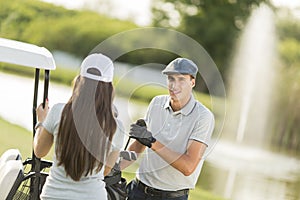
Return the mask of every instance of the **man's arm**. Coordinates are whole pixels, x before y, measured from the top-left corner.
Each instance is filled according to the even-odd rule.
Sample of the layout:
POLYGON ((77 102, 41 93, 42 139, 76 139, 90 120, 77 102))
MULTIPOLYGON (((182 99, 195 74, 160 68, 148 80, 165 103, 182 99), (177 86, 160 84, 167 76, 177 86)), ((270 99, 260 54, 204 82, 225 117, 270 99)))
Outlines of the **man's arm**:
POLYGON ((182 154, 183 153, 176 152, 170 149, 166 146, 160 142, 153 138, 152 133, 144 126, 140 126, 133 123, 129 132, 130 136, 136 139, 133 150, 134 151, 136 150, 140 152, 146 148, 141 146, 142 145, 146 146, 150 148, 154 151, 163 159, 169 164, 182 173, 186 176, 188 176, 193 173, 200 161, 204 154, 206 148, 206 144, 195 140, 190 140, 187 148, 186 152, 182 154))
POLYGON ((181 154, 173 151, 158 141, 154 142, 152 145, 151 149, 154 151, 162 158, 173 167, 179 171, 186 176, 188 176, 192 174, 196 168, 200 161, 203 156, 207 146, 204 143, 193 140, 189 141, 187 151, 183 154, 181 154))

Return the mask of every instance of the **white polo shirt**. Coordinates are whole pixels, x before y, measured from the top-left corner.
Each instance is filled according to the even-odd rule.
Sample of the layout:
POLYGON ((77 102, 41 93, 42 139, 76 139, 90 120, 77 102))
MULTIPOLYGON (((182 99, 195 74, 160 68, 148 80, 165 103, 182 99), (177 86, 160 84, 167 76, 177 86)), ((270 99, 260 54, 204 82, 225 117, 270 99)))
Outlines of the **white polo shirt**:
MULTIPOLYGON (((183 154, 186 152, 188 143, 191 140, 195 140, 208 145, 210 139, 214 128, 214 117, 211 111, 210 111, 192 96, 187 104, 179 111, 173 112, 173 111, 170 105, 170 97, 166 95, 156 97, 151 101, 146 114, 146 121, 148 130, 152 132, 154 137, 163 144, 172 150, 179 153, 183 154)), ((166 162, 157 154, 148 147, 142 160, 137 175, 138 179, 147 185, 159 189, 172 191, 184 189, 191 189, 195 187, 198 178, 203 164, 203 158, 199 163, 195 171, 189 176, 185 176, 166 162)))
MULTIPOLYGON (((68 176, 66 176, 65 170, 63 166, 58 166, 58 162, 54 153, 53 158, 53 164, 51 168, 48 176, 44 185, 41 195, 41 200, 65 199, 80 200, 84 199, 95 200, 107 200, 107 193, 105 188, 104 175, 104 167, 102 167, 101 171, 97 173, 91 174, 87 176, 82 178, 78 181, 75 181, 68 176)), ((44 128, 51 134, 53 134, 55 143, 57 137, 61 115, 65 104, 59 103, 60 104, 55 104, 49 112, 43 124, 44 128)), ((124 135, 122 131, 123 127, 120 121, 116 118, 117 125, 117 129, 112 141, 112 146, 111 151, 118 151, 122 148, 124 139, 124 135)))

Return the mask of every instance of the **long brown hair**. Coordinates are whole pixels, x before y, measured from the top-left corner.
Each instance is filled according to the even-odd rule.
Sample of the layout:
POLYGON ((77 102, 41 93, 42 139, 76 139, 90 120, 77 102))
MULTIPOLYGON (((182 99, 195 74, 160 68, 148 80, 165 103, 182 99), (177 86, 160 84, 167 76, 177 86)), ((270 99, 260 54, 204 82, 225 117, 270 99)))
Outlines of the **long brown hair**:
POLYGON ((73 94, 63 109, 58 133, 56 143, 56 149, 55 149, 58 161, 58 165, 64 166, 67 176, 70 176, 73 180, 78 181, 83 176, 93 173, 94 171, 99 172, 102 168, 110 148, 112 139, 116 129, 116 122, 113 115, 112 108, 113 88, 112 83, 97 81, 79 76, 76 80, 73 90, 73 94))

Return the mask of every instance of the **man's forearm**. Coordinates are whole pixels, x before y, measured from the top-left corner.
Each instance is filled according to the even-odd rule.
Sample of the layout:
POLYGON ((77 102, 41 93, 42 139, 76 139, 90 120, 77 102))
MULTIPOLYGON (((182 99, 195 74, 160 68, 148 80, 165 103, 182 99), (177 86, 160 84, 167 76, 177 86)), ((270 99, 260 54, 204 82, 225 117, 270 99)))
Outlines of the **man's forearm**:
POLYGON ((152 144, 152 148, 150 148, 154 151, 162 158, 173 167, 179 171, 186 176, 188 176, 192 174, 196 168, 200 161, 205 151, 206 147, 206 145, 202 143, 194 141, 189 144, 188 147, 187 151, 183 154, 173 151, 158 141, 157 141, 152 144))

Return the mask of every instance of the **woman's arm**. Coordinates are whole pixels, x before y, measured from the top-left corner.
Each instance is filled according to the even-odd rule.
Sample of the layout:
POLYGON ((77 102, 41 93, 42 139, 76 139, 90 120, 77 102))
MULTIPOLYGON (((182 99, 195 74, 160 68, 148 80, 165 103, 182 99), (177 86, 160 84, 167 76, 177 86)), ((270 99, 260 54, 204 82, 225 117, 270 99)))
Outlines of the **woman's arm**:
POLYGON ((49 133, 46 129, 40 126, 37 130, 35 135, 33 143, 34 151, 35 155, 39 158, 41 158, 47 155, 50 150, 53 143, 53 135, 49 133))
MULTIPOLYGON (((40 158, 46 156, 47 154, 50 150, 53 143, 53 135, 48 132, 44 127, 40 126, 36 128, 36 131, 33 143, 34 152, 37 157, 40 158)), ((44 109, 41 103, 36 110, 38 121, 38 122, 42 123, 45 119, 49 111, 48 100, 46 100, 44 109)))
POLYGON ((106 163, 104 171, 104 176, 108 175, 109 174, 111 170, 114 166, 119 156, 119 151, 113 151, 109 153, 106 163))

